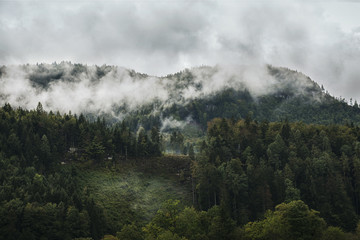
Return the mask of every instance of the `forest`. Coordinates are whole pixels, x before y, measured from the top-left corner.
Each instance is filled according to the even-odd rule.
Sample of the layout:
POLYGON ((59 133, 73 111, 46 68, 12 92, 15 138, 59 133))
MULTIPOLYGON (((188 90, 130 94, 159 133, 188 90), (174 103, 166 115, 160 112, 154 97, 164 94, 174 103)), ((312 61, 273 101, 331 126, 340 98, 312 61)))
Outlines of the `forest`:
POLYGON ((96 121, 97 117, 104 118, 108 124, 115 124, 120 120, 125 120, 131 131, 136 132, 141 125, 147 131, 153 127, 164 128, 172 128, 174 124, 185 124, 192 127, 191 132, 199 132, 203 136, 206 132, 208 122, 217 117, 243 119, 251 113, 253 120, 276 122, 287 119, 292 122, 301 121, 305 123, 332 124, 360 123, 360 109, 356 100, 332 97, 326 89, 304 74, 290 69, 268 65, 252 69, 245 66, 240 66, 231 70, 220 66, 208 67, 210 66, 195 67, 161 77, 151 76, 128 69, 115 66, 104 65, 100 66, 66 62, 49 64, 27 64, 15 66, 0 66, 0 80, 4 86, 0 90, 1 105, 9 102, 16 107, 20 106, 27 109, 33 109, 41 98, 44 109, 66 113, 70 110, 79 114, 83 113, 89 119, 96 121), (17 81, 12 80, 20 75, 20 81, 27 84, 17 85, 17 81), (251 85, 252 81, 262 83, 256 86, 251 85), (169 126, 162 126, 165 121, 169 121, 169 126), (247 75, 255 76, 248 80, 247 75), (67 96, 71 96, 71 102, 67 96))
POLYGON ((26 110, 6 104, 0 108, 0 226, 0 239, 215 239, 360 239, 360 225, 358 224, 360 209, 360 129, 356 124, 330 125, 309 124, 285 120, 276 122, 254 120, 250 113, 245 119, 225 118, 216 118, 208 122, 206 136, 192 141, 178 131, 164 133, 159 130, 160 126, 153 126, 150 130, 140 127, 134 132, 126 121, 108 125, 104 119, 89 119, 83 115, 62 114, 45 111, 40 102, 35 110, 26 110), (133 193, 127 193, 118 186, 106 194, 104 188, 126 183, 133 193), (136 185, 129 181, 124 183, 122 177, 125 172, 132 172, 131 179, 136 185), (150 187, 156 196, 147 200, 144 196, 150 187), (172 148, 172 154, 165 153, 165 148, 172 148), (94 182, 87 181, 85 176, 95 178, 94 182), (177 189, 172 195, 165 195, 172 190, 177 189), (134 200, 141 208, 131 205, 134 200), (108 202, 111 208, 103 203, 108 202), (154 180, 157 175, 162 177, 154 180))

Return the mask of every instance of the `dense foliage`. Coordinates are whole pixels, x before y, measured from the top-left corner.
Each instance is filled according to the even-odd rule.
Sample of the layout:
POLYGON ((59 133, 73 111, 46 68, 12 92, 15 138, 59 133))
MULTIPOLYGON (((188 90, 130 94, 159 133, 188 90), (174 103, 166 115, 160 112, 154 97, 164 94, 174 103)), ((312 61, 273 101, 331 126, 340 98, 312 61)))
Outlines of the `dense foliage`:
MULTIPOLYGON (((147 130, 140 126, 135 133, 126 121, 108 127, 104 120, 89 121, 83 116, 45 112, 40 103, 36 110, 13 109, 8 103, 0 111, 0 239, 70 239, 84 237, 102 239, 226 239, 359 239, 360 189, 360 127, 353 125, 311 125, 302 123, 255 121, 249 116, 243 120, 217 118, 208 123, 206 139, 197 146, 198 152, 196 156, 192 145, 184 147, 185 136, 179 131, 172 132, 168 144, 174 153, 190 155, 186 158, 161 157, 163 142, 158 126, 147 130), (99 190, 109 184, 99 179, 89 185, 83 178, 85 174, 97 175, 78 166, 86 165, 95 168, 111 168, 115 170, 113 174, 118 174, 116 166, 122 162, 143 167, 143 171, 149 174, 159 174, 153 169, 162 168, 171 173, 192 192, 192 206, 173 200, 166 200, 155 215, 132 212, 125 201, 134 201, 137 191, 146 194, 146 187, 152 184, 145 181, 139 190, 133 190, 133 195, 122 194, 121 180, 112 174, 107 182, 117 182, 118 188, 113 188, 114 193, 99 190), (111 206, 111 211, 94 199, 94 193, 105 195, 96 198, 111 206)), ((142 181, 135 177, 133 181, 142 181)))
POLYGON ((0 111, 0 213, 1 217, 0 230, 0 239, 70 239, 76 237, 91 236, 95 239, 102 237, 108 229, 104 217, 103 209, 95 203, 86 188, 80 188, 79 184, 78 171, 73 166, 62 166, 76 160, 77 162, 91 161, 100 168, 105 160, 115 163, 115 162, 128 157, 147 157, 160 155, 160 132, 155 128, 148 133, 141 128, 137 134, 131 132, 124 122, 112 128, 106 127, 105 122, 99 119, 95 122, 89 122, 81 114, 79 117, 68 114, 63 115, 50 113, 45 113, 40 103, 36 110, 29 111, 21 109, 15 110, 7 103, 0 111))
POLYGON ((356 99, 354 102, 350 98, 350 104, 343 98, 336 98, 332 96, 322 87, 308 77, 296 71, 284 68, 279 68, 268 65, 267 69, 269 76, 273 77, 274 81, 273 85, 270 85, 268 90, 260 93, 254 93, 246 84, 239 76, 232 76, 242 85, 237 87, 223 85, 225 86, 207 94, 201 94, 197 97, 185 99, 183 92, 190 89, 196 89, 199 93, 219 70, 215 67, 204 67, 192 69, 187 69, 178 73, 166 76, 165 80, 169 82, 168 92, 170 96, 169 103, 164 104, 158 101, 139 107, 140 110, 133 111, 127 118, 133 127, 140 123, 146 128, 150 129, 153 123, 160 122, 161 118, 169 118, 186 121, 191 119, 190 123, 196 126, 201 130, 206 131, 207 123, 213 119, 218 117, 239 119, 244 118, 250 114, 253 119, 260 121, 281 121, 287 119, 291 122, 296 121, 301 121, 305 123, 322 124, 333 124, 360 123, 360 109, 356 99), (202 74, 200 78, 204 81, 199 81, 199 72, 202 74), (153 114, 155 110, 161 114, 153 114))
MULTIPOLYGON (((258 94, 252 92, 250 88, 245 85, 241 87, 235 88, 231 86, 226 86, 218 91, 192 99, 186 103, 174 104, 169 108, 163 109, 164 116, 171 116, 177 119, 185 119, 189 116, 206 131, 207 122, 219 117, 241 119, 251 114, 253 119, 260 121, 281 121, 287 119, 292 122, 295 121, 301 121, 306 123, 323 124, 343 124, 352 122, 356 123, 360 123, 360 110, 357 102, 350 100, 350 105, 342 98, 337 99, 332 96, 322 87, 305 75, 289 69, 267 66, 268 74, 274 78, 275 83, 267 87, 271 88, 258 94)), ((167 76, 167 77, 176 81, 177 85, 176 90, 181 92, 181 86, 201 88, 203 86, 196 86, 196 79, 195 70, 185 70, 176 74, 167 76)), ((211 74, 216 73, 217 68, 205 68, 204 72, 211 78, 211 74)))
POLYGON ((320 211, 320 215, 330 224, 352 232, 356 227, 359 215, 360 185, 360 127, 332 125, 329 126, 282 122, 271 123, 265 122, 259 123, 249 119, 238 121, 216 119, 209 123, 207 142, 202 145, 202 155, 193 164, 194 190, 196 194, 196 207, 205 210, 220 204, 234 220, 241 224, 257 219, 263 215, 267 209, 271 209, 283 202, 289 202, 293 200, 302 200, 312 208, 320 211))
MULTIPOLYGON (((162 121, 168 119, 176 121, 184 121, 191 124, 200 131, 206 132, 207 122, 217 117, 241 119, 251 114, 253 118, 259 121, 267 120, 272 122, 287 119, 291 122, 296 121, 317 124, 333 124, 360 123, 360 109, 357 102, 350 99, 349 103, 343 98, 336 98, 332 96, 322 87, 303 74, 286 68, 267 66, 263 69, 258 68, 259 72, 264 71, 263 79, 254 79, 242 75, 242 71, 246 72, 246 68, 240 66, 232 71, 228 71, 218 66, 212 67, 201 67, 189 69, 162 77, 152 77, 116 66, 91 66, 63 62, 59 63, 16 66, 16 70, 23 73, 24 82, 30 82, 31 91, 53 94, 54 88, 66 92, 73 88, 86 92, 106 86, 112 91, 114 85, 126 89, 131 85, 134 93, 123 98, 119 97, 117 101, 107 104, 112 104, 111 109, 101 109, 102 103, 94 103, 92 98, 81 99, 82 104, 81 111, 87 116, 95 119, 100 113, 109 122, 116 122, 119 116, 126 118, 127 125, 132 131, 136 131, 141 124, 146 131, 154 127, 159 127, 162 121), (137 87, 147 82, 152 82, 154 89, 150 90, 156 93, 153 97, 141 96, 141 101, 137 98, 131 98, 131 95, 147 94, 147 92, 137 92, 137 87), (252 81, 261 83, 256 89, 250 85, 252 81), (97 112, 92 108, 97 105, 97 112)), ((8 96, 6 92, 0 91, 0 97, 2 101, 11 101, 22 106, 23 102, 30 101, 26 96, 20 95, 16 101, 8 96)), ((13 71, 12 67, 2 66, 0 70, 0 79, 12 79, 8 75, 13 71)), ((51 103, 57 99, 45 102, 47 108, 53 109, 51 103)))

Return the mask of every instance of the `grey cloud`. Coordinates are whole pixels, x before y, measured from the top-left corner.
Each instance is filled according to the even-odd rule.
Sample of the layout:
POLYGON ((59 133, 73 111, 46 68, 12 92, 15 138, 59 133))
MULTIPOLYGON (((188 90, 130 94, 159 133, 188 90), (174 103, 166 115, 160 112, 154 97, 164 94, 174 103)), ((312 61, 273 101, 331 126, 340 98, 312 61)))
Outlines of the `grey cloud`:
MULTIPOLYGON (((220 64, 225 65, 248 64, 260 65, 265 63, 292 68, 303 72, 324 86, 332 93, 338 96, 360 98, 360 93, 355 90, 358 85, 360 50, 360 35, 358 30, 349 33, 343 32, 339 26, 327 20, 324 16, 326 2, 319 1, 315 2, 298 0, 284 1, 278 1, 30 1, 0 2, 0 64, 48 62, 67 60, 75 62, 101 65, 105 63, 122 66, 155 75, 163 75, 181 70, 185 67, 220 64)), ((352 1, 353 8, 360 7, 356 1, 352 1)))

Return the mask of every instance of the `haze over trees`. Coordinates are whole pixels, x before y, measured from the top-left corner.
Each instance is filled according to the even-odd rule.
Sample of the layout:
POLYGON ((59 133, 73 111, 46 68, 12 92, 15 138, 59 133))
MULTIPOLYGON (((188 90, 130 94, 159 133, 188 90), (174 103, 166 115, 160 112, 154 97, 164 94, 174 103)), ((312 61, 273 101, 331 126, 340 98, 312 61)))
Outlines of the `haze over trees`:
POLYGON ((285 68, 269 66, 243 66, 231 67, 221 66, 186 69, 180 72, 162 77, 150 76, 116 66, 91 66, 63 62, 59 63, 13 66, 4 66, 0 68, 0 76, 3 86, 0 90, 0 104, 10 103, 15 108, 19 106, 24 108, 31 109, 35 108, 40 98, 44 109, 65 113, 69 112, 91 116, 95 119, 99 116, 104 117, 107 122, 116 122, 120 119, 126 119, 129 126, 133 131, 137 131, 140 125, 149 131, 154 125, 164 130, 178 127, 182 128, 190 123, 201 131, 206 131, 207 122, 217 117, 232 118, 245 118, 250 111, 254 120, 280 121, 286 119, 290 121, 300 121, 308 123, 330 124, 334 123, 343 124, 350 122, 359 123, 360 110, 356 100, 352 100, 350 105, 343 98, 337 99, 333 97, 322 87, 302 73, 285 68))
MULTIPOLYGON (((168 94, 164 99, 158 98, 135 107, 124 101, 112 106, 112 112, 60 113, 46 110, 52 103, 45 106, 40 102, 33 110, 6 103, 0 109, 0 217, 0 239, 69 239, 82 238, 105 239, 304 239, 360 239, 359 215, 360 211, 360 112, 357 103, 350 105, 343 100, 334 98, 302 74, 286 69, 267 66, 267 74, 277 80, 269 92, 255 93, 254 88, 247 86, 222 87, 210 92, 205 89, 220 69, 207 67, 189 70, 157 79, 168 94), (195 91, 195 97, 186 97, 191 89, 195 91), (198 75, 208 74, 208 83, 198 75)), ((35 90, 51 93, 57 87, 69 84, 91 88, 105 83, 112 73, 116 75, 115 66, 89 67, 79 64, 62 63, 50 65, 38 65, 26 75, 35 90), (88 81, 89 85, 80 85, 81 81, 88 81)), ((126 70, 126 75, 137 81, 147 81, 149 76, 126 70)), ((0 78, 6 81, 9 70, 3 66, 0 78)), ((1 96, 3 100, 11 99, 2 89, 1 96)))

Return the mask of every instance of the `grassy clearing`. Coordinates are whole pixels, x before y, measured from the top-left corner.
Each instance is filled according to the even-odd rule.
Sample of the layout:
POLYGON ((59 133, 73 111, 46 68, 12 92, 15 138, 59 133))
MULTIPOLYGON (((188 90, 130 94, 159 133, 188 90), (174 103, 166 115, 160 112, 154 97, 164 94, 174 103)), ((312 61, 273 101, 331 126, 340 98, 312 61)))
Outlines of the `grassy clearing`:
POLYGON ((150 220, 164 201, 168 199, 179 199, 184 205, 191 205, 191 189, 188 182, 181 183, 178 176, 173 173, 165 174, 166 170, 161 168, 161 174, 143 171, 143 165, 140 169, 129 165, 123 164, 111 169, 103 168, 80 168, 81 185, 84 189, 86 187, 96 203, 103 207, 109 223, 114 223, 108 228, 120 230, 123 225, 135 221, 140 223, 144 223, 150 220))

